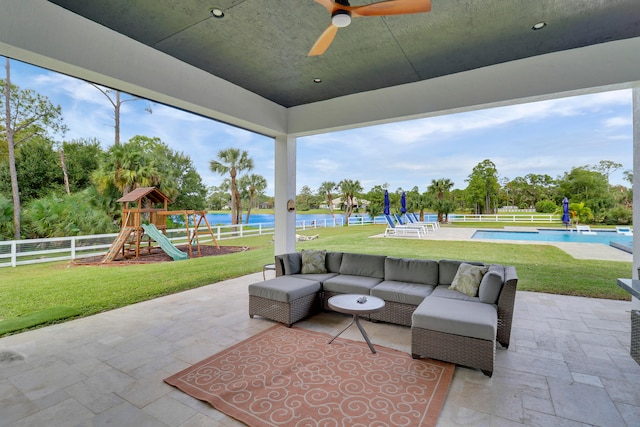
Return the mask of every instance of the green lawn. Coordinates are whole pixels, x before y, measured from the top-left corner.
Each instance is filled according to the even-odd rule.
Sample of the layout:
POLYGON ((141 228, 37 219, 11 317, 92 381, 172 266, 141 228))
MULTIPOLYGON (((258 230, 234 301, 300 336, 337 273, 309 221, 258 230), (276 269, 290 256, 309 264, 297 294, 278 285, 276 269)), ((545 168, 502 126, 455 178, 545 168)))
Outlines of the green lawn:
MULTIPOLYGON (((58 313, 53 321, 60 321, 59 307, 69 308, 79 316, 85 316, 165 295, 260 271, 263 265, 273 261, 272 235, 224 241, 226 245, 252 247, 249 251, 220 256, 154 264, 111 267, 99 266, 72 266, 66 262, 61 262, 11 268, 2 268, 0 276, 0 332, 3 323, 21 318, 25 319, 25 328, 32 327, 32 319, 39 312, 58 313)), ((369 238, 384 231, 384 226, 370 226, 307 230, 299 234, 320 234, 319 239, 298 243, 298 249, 319 248, 336 251, 382 254, 393 256, 432 259, 458 259, 515 265, 519 278, 518 290, 522 290, 613 299, 628 300, 630 296, 616 285, 617 277, 631 277, 632 264, 628 262, 577 260, 553 246, 478 242, 434 241, 426 240, 369 238)))

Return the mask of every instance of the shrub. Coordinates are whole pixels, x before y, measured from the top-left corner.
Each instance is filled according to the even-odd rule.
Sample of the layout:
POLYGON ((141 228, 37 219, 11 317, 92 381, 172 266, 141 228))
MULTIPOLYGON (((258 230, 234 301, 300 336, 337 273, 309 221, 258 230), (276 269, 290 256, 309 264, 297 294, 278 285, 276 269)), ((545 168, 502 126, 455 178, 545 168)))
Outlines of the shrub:
POLYGON ((610 225, 628 225, 632 223, 632 211, 623 207, 616 207, 606 212, 603 217, 603 223, 610 225))
POLYGON ((542 200, 538 202, 537 202, 535 206, 536 212, 543 213, 555 213, 558 209, 558 207, 553 201, 549 200, 542 200))

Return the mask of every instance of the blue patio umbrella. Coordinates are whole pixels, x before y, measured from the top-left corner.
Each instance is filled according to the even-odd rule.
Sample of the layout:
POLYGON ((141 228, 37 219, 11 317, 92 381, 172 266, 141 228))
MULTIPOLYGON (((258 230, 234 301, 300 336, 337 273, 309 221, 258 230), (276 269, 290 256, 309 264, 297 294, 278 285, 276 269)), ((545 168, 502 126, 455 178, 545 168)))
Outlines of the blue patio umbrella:
POLYGON ((387 190, 385 190, 384 197, 384 209, 383 211, 385 215, 390 215, 390 206, 389 195, 387 190))
POLYGON ((569 213, 569 200, 565 197, 562 202, 563 204, 563 209, 562 222, 565 224, 566 228, 571 221, 569 213))
POLYGON ((402 192, 401 199, 401 214, 405 214, 407 212, 406 205, 406 193, 404 192, 402 192))

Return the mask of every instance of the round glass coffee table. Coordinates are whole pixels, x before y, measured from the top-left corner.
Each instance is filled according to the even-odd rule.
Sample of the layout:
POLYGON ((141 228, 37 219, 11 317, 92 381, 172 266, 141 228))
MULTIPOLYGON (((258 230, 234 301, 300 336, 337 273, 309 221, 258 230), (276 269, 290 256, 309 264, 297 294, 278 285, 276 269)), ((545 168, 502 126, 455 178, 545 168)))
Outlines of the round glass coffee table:
POLYGON ((363 314, 368 314, 377 312, 383 309, 385 305, 385 301, 380 298, 368 295, 350 294, 332 296, 328 301, 328 306, 334 311, 353 315, 351 322, 328 342, 330 344, 353 324, 356 324, 373 354, 376 352, 370 341, 366 332, 360 323, 359 316, 363 314))

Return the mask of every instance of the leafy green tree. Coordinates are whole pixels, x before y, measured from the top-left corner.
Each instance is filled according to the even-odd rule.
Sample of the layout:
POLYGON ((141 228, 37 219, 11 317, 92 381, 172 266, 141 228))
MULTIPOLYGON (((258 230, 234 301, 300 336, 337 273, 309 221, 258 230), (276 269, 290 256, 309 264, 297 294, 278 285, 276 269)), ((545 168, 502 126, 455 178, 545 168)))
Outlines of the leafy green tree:
MULTIPOLYGON (((58 154, 54 151, 52 141, 36 136, 22 143, 15 154, 15 168, 17 172, 21 203, 24 205, 34 199, 43 197, 53 191, 62 191, 64 187, 58 164, 58 154)), ((0 165, 0 192, 7 195, 11 194, 11 182, 8 162, 0 165)))
POLYGON ((71 192, 75 192, 83 190, 92 185, 91 179, 91 175, 99 166, 99 160, 103 151, 98 140, 94 139, 78 139, 62 143, 69 182, 69 187, 71 192))
POLYGON ((225 206, 229 206, 231 201, 229 191, 221 187, 217 186, 213 186, 209 188, 207 198, 207 205, 209 209, 216 210, 221 210, 225 206))
POLYGON ((384 197, 385 187, 378 185, 373 187, 370 191, 362 196, 367 199, 369 203, 367 207, 367 212, 372 219, 383 214, 384 208, 384 197))
POLYGON ((571 201, 580 202, 584 202, 585 206, 588 207, 594 216, 599 217, 607 210, 613 207, 615 203, 612 194, 607 191, 608 185, 606 178, 602 173, 595 171, 583 166, 574 168, 558 180, 560 194, 567 194, 571 201))
POLYGON ((4 128, 0 130, 0 140, 6 141, 13 203, 14 238, 19 239, 21 234, 20 211, 20 193, 16 163, 16 148, 21 144, 38 136, 45 139, 51 139, 50 136, 54 134, 62 134, 67 130, 62 121, 61 106, 55 107, 46 97, 27 89, 22 90, 11 84, 10 71, 10 59, 5 57, 6 80, 0 80, 0 88, 4 92, 4 97, 0 97, 0 114, 4 115, 3 119, 4 128))
POLYGON ((260 175, 254 174, 249 174, 251 175, 246 175, 240 178, 240 186, 248 193, 249 199, 248 208, 245 223, 248 225, 252 207, 256 206, 256 200, 259 195, 263 193, 267 186, 267 180, 260 175))
POLYGON ((307 211, 313 206, 315 197, 312 190, 308 186, 304 185, 301 189, 300 193, 296 197, 296 208, 301 211, 307 211))
POLYGON ((253 169, 254 165, 253 161, 245 150, 240 151, 239 149, 231 148, 218 151, 218 160, 210 160, 210 170, 221 175, 229 174, 230 178, 230 182, 232 217, 232 224, 241 224, 242 212, 241 197, 237 184, 238 174, 244 171, 249 171, 253 169))
POLYGON ((326 198, 332 218, 335 218, 333 207, 333 198, 334 192, 338 189, 338 185, 334 182, 330 181, 324 181, 321 185, 318 190, 318 195, 326 198))
POLYGON ((485 160, 476 165, 466 181, 469 183, 467 187, 466 192, 471 202, 479 206, 482 206, 481 213, 488 213, 492 212, 492 200, 498 193, 499 189, 498 174, 495 164, 490 159, 485 160))
POLYGON ((344 179, 339 184, 340 190, 344 199, 345 203, 345 212, 347 223, 354 209, 354 200, 363 190, 362 186, 358 180, 352 181, 354 180, 344 179))
POLYGON ((601 160, 597 165, 593 166, 593 170, 599 172, 606 177, 607 185, 607 191, 610 191, 610 183, 609 179, 611 174, 624 166, 620 163, 609 160, 601 160))
POLYGON ((13 234, 13 208, 11 200, 0 195, 0 240, 12 239, 13 234))

